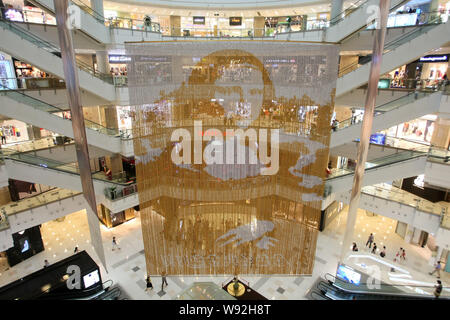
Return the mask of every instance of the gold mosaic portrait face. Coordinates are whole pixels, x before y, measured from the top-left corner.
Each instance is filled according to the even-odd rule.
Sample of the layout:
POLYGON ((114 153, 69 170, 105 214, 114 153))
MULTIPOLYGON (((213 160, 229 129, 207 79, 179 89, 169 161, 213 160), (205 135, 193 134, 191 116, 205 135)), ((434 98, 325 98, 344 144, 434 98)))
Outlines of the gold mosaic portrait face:
POLYGON ((148 274, 195 275, 226 274, 278 274, 303 275, 312 274, 329 148, 331 114, 333 110, 338 52, 336 46, 272 41, 185 41, 126 44, 126 50, 131 59, 128 69, 130 99, 133 117, 133 134, 141 217, 148 274))

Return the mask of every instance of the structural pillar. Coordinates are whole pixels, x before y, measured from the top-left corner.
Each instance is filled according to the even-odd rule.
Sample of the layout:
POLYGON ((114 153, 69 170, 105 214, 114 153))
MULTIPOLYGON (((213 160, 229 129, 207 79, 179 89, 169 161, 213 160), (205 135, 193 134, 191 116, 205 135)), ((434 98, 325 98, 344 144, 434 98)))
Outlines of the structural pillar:
POLYGON ((181 36, 181 17, 179 16, 170 16, 170 24, 171 36, 181 36))
POLYGON ((335 0, 331 1, 331 23, 333 24, 337 22, 334 20, 338 20, 343 10, 343 0, 335 0))
POLYGON ((75 146, 83 193, 88 205, 86 209, 91 238, 91 243, 106 271, 107 269, 106 262, 99 222, 97 212, 96 198, 92 179, 85 125, 82 106, 78 76, 78 68, 76 63, 71 31, 66 24, 68 20, 68 0, 54 0, 55 15, 57 24, 58 35, 65 80, 68 100, 72 118, 72 126, 74 134, 75 146))
POLYGON ((367 158, 374 113, 375 103, 378 90, 378 85, 382 60, 385 38, 387 21, 390 3, 390 0, 380 0, 380 23, 377 27, 374 38, 372 60, 369 74, 367 94, 366 96, 364 117, 361 129, 360 140, 357 157, 357 163, 354 176, 348 212, 347 222, 346 226, 340 259, 341 263, 350 249, 351 245, 354 240, 353 236, 359 204, 363 179, 365 170, 365 165, 367 158))
POLYGON ((432 146, 445 149, 448 149, 449 144, 450 140, 450 119, 446 119, 444 118, 438 117, 434 124, 434 130, 430 142, 432 146))
POLYGON ((256 17, 254 17, 253 27, 254 31, 254 37, 263 37, 265 32, 265 18, 260 16, 256 17))
POLYGON ((99 73, 108 74, 110 73, 110 69, 108 53, 107 51, 97 51, 96 54, 97 70, 99 73))
POLYGON ((412 240, 414 235, 415 229, 415 228, 408 224, 407 227, 405 234, 405 239, 404 237, 405 242, 410 243, 411 243, 412 240))

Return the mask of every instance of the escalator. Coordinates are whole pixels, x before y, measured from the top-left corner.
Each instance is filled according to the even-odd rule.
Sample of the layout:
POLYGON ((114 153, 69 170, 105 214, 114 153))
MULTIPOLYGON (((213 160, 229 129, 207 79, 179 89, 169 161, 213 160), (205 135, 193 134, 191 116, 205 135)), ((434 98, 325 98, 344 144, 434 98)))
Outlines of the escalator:
MULTIPOLYGON (((1 149, 1 155, 3 158, 9 177, 21 181, 30 181, 76 191, 82 191, 79 169, 76 163, 66 163, 47 158, 36 156, 33 152, 21 153, 15 150, 1 149)), ((130 188, 134 191, 135 181, 128 181, 124 174, 120 174, 116 176, 109 177, 102 171, 92 173, 92 177, 94 186, 94 190, 97 195, 105 196, 106 190, 115 190, 114 194, 125 189, 130 192, 130 188)))
MULTIPOLYGON (((389 42, 385 43, 381 67, 380 74, 386 73, 400 66, 416 60, 430 51, 443 46, 450 41, 450 22, 442 23, 439 17, 434 17, 427 25, 423 25, 410 31, 405 33, 400 37, 389 42)), ((336 84, 336 97, 340 96, 367 83, 371 63, 367 63, 360 66, 358 62, 346 66, 339 70, 339 77, 336 84)))
MULTIPOLYGON (((71 138, 74 138, 71 120, 56 115, 67 110, 49 104, 17 90, 2 90, 0 93, 0 104, 3 106, 0 110, 0 114, 10 118, 20 120, 38 127, 46 129, 71 138)), ((107 146, 107 150, 114 153, 121 153, 127 156, 133 156, 132 141, 128 139, 122 139, 117 128, 108 128, 92 121, 85 119, 86 132, 88 144, 101 148, 107 146)))
MULTIPOLYGON (((402 285, 393 285, 384 283, 380 283, 378 287, 375 287, 370 284, 365 283, 361 283, 358 285, 354 285, 339 279, 330 274, 326 274, 325 279, 317 282, 313 288, 311 293, 311 297, 316 300, 425 300, 436 299, 434 295, 433 296, 434 287, 426 286, 402 285)), ((444 287, 439 298, 441 300, 450 300, 450 296, 448 294, 448 288, 444 287)))
MULTIPOLYGON (((0 45, 1 50, 23 61, 25 61, 41 69, 64 80, 64 70, 59 47, 35 35, 29 31, 8 20, 6 20, 0 17, 0 45)), ((79 59, 77 59, 79 82, 81 88, 105 100, 105 104, 116 100, 116 93, 112 75, 99 72, 90 65, 85 63, 79 59)))
MULTIPOLYGON (((378 132, 407 121, 419 118, 427 114, 442 112, 450 113, 450 105, 447 100, 449 92, 450 86, 442 87, 440 91, 419 91, 411 92, 406 95, 384 104, 380 105, 375 108, 373 124, 371 133, 378 132)), ((360 136, 362 122, 356 123, 351 117, 340 122, 336 131, 332 132, 330 142, 330 148, 353 141, 360 136)))
MULTIPOLYGON (((418 175, 423 173, 429 154, 425 152, 410 150, 401 152, 366 162, 365 174, 362 186, 372 185, 375 184, 418 175)), ((332 193, 339 193, 347 191, 351 189, 354 173, 354 168, 351 167, 334 170, 328 177, 325 184, 325 189, 324 196, 326 197, 332 193)))
MULTIPOLYGON (((80 22, 76 27, 81 33, 101 44, 111 44, 113 43, 122 44, 126 41, 148 41, 161 40, 160 25, 153 22, 151 30, 137 29, 145 23, 136 19, 122 18, 106 19, 103 13, 97 12, 89 6, 89 1, 81 0, 71 0, 68 4, 78 9, 80 22)), ((34 4, 53 15, 55 14, 53 0, 31 0, 34 4)))

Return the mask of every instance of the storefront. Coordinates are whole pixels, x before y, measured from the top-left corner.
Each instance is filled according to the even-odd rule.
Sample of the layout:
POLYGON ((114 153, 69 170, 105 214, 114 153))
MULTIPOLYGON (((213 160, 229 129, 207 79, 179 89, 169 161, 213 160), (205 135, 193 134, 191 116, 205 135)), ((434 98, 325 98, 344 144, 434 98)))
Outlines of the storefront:
POLYGON ((138 212, 138 211, 134 210, 139 208, 138 207, 130 208, 123 211, 118 212, 114 213, 112 212, 106 207, 102 204, 98 206, 98 215, 103 224, 109 228, 112 228, 123 223, 132 219, 135 218, 138 212))
POLYGON ((2 52, 0 52, 0 90, 16 89, 17 87, 17 83, 13 64, 12 57, 2 52))
POLYGON ((10 119, 12 120, 5 120, 1 122, 0 123, 0 131, 1 129, 3 134, 6 138, 6 143, 12 143, 16 142, 29 140, 28 132, 26 123, 16 120, 10 119))
POLYGON ((429 145, 433 134, 435 123, 437 116, 435 115, 427 115, 420 118, 407 122, 401 124, 390 128, 387 131, 388 136, 408 140, 415 141, 429 145))
POLYGON ((131 111, 131 107, 129 106, 118 106, 116 107, 117 113, 118 125, 119 131, 122 137, 123 136, 126 138, 131 135, 132 124, 131 111))
POLYGON ((14 67, 15 76, 17 79, 17 84, 18 88, 28 89, 51 88, 64 88, 65 86, 64 81, 56 78, 34 66, 16 59, 12 58, 13 63, 14 67))
POLYGON ((307 19, 307 30, 311 30, 322 29, 330 26, 330 13, 319 13, 315 16, 313 15, 309 15, 307 19))
POLYGON ((127 62, 131 62, 131 57, 124 55, 109 55, 108 58, 109 63, 110 67, 110 74, 113 76, 115 85, 126 85, 127 83, 127 62))
POLYGON ((420 78, 421 82, 420 84, 421 88, 430 89, 436 89, 442 81, 447 72, 449 58, 449 54, 444 54, 442 55, 432 55, 421 57, 417 62, 418 65, 417 68, 420 73, 420 78))
POLYGON ((342 202, 333 201, 326 209, 321 211, 321 218, 320 222, 319 231, 321 231, 325 230, 328 225, 335 219, 344 208, 344 203, 342 202))

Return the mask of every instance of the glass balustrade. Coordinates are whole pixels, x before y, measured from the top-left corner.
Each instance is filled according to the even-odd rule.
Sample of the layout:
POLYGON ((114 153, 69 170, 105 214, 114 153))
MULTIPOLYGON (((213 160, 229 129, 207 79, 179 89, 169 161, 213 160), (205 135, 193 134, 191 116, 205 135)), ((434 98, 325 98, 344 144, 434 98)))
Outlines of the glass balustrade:
MULTIPOLYGON (((397 38, 392 40, 385 43, 384 48, 385 53, 393 50, 404 44, 413 40, 421 35, 426 33, 437 26, 443 23, 440 17, 436 16, 430 15, 430 19, 428 21, 426 25, 422 25, 418 26, 407 32, 402 34, 397 38)), ((358 61, 345 66, 339 70, 339 77, 342 77, 347 74, 358 70, 361 65, 358 61)), ((371 61, 369 59, 368 63, 371 61)))
MULTIPOLYGON (((372 169, 376 169, 404 161, 420 157, 427 156, 426 152, 415 151, 411 150, 411 151, 408 150, 376 159, 369 161, 371 162, 366 162, 365 167, 366 171, 372 169)), ((354 174, 354 168, 350 167, 345 167, 347 168, 333 169, 331 173, 328 177, 328 180, 339 178, 350 175, 354 174)))
MULTIPOLYGON (((8 30, 14 33, 23 39, 48 52, 60 58, 61 56, 59 47, 47 41, 40 38, 31 32, 8 20, 4 19, 4 17, 0 15, 0 27, 8 30)), ((95 77, 100 79, 108 83, 113 84, 113 79, 112 75, 102 73, 96 70, 90 65, 84 62, 79 59, 76 59, 77 66, 82 70, 90 74, 95 77)))
POLYGON ((434 203, 425 199, 419 197, 411 193, 395 187, 391 185, 384 183, 368 186, 362 188, 362 193, 366 195, 372 196, 383 199, 397 202, 408 206, 413 207, 420 211, 439 216, 446 210, 446 208, 437 203, 434 203))
POLYGON ((38 195, 15 202, 11 202, 2 206, 0 209, 5 211, 7 216, 9 216, 25 211, 35 208, 47 205, 51 203, 63 200, 69 198, 70 198, 83 193, 61 188, 54 188, 50 190, 42 193, 38 195))
MULTIPOLYGON (((22 92, 18 90, 6 90, 0 91, 0 95, 6 96, 18 102, 25 104, 34 108, 38 110, 46 112, 54 116, 61 118, 66 114, 68 110, 57 107, 35 98, 27 95, 22 92)), ((86 128, 105 134, 112 136, 119 136, 119 130, 115 128, 108 128, 101 125, 92 121, 85 119, 85 124, 86 128)))
MULTIPOLYGON (((414 91, 416 92, 411 92, 406 95, 379 106, 375 107, 375 119, 379 115, 399 108, 414 102, 425 97, 427 97, 434 93, 427 91, 414 91)), ((350 117, 339 122, 334 130, 335 131, 341 130, 355 124, 362 122, 362 119, 355 117, 350 117)))
MULTIPOLYGON (((359 294, 390 295, 398 296, 407 295, 410 297, 416 297, 418 298, 426 296, 434 298, 433 294, 435 287, 431 285, 414 285, 392 284, 388 284, 383 282, 379 283, 379 287, 375 288, 374 283, 360 283, 357 285, 344 281, 328 273, 326 278, 331 278, 335 286, 345 291, 349 291, 354 294, 359 294)), ((440 297, 450 298, 450 287, 444 287, 441 293, 440 297)))

